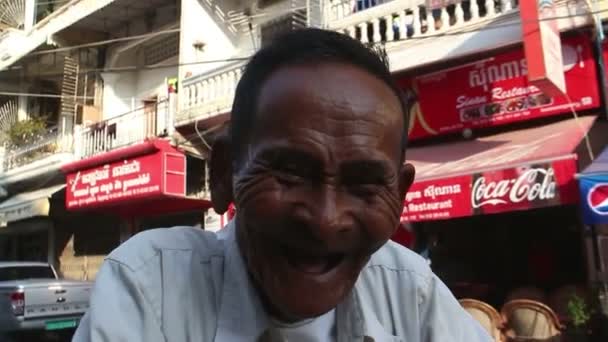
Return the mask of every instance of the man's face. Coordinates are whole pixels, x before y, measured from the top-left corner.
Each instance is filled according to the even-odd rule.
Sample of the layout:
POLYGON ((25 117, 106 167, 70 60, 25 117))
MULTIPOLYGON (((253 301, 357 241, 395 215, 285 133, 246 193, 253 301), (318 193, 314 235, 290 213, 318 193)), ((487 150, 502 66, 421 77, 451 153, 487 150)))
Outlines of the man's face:
POLYGON ((256 122, 243 156, 240 169, 235 171, 234 193, 237 210, 237 231, 240 247, 254 281, 271 313, 281 319, 294 320, 317 316, 331 310, 348 295, 370 256, 388 240, 398 225, 405 193, 413 178, 413 168, 401 166, 401 141, 404 128, 404 121, 399 100, 387 85, 370 74, 353 66, 334 63, 322 63, 313 65, 283 67, 275 72, 262 85, 256 111, 256 122))

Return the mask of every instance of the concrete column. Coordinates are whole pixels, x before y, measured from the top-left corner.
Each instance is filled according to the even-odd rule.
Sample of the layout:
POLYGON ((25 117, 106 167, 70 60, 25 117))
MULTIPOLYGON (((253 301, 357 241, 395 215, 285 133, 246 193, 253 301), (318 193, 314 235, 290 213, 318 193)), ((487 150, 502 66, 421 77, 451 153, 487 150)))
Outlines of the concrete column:
POLYGON ((24 30, 27 31, 31 30, 34 25, 35 25, 36 15, 36 0, 25 0, 25 9, 24 26, 24 30))
POLYGON ((18 111, 17 116, 18 114, 18 120, 21 121, 26 120, 29 116, 27 111, 27 107, 28 99, 26 96, 19 96, 18 99, 18 111))

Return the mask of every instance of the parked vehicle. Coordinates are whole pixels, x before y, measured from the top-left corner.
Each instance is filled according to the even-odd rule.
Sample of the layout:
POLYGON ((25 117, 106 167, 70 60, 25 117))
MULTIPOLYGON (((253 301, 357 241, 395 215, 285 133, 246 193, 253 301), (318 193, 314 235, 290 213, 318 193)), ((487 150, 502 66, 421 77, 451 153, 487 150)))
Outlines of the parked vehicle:
POLYGON ((0 262, 0 332, 16 332, 28 330, 57 330, 75 328, 78 324, 80 319, 88 308, 92 283, 79 281, 61 280, 52 266, 46 263, 30 262, 0 262))

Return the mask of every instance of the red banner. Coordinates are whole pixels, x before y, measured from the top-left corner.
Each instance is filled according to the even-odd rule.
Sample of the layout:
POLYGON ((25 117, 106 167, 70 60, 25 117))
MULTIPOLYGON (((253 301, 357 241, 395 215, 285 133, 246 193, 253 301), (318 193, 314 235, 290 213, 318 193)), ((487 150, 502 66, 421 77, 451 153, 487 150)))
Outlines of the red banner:
POLYGON ((407 194, 402 215, 402 220, 415 222, 419 221, 440 220, 483 214, 488 214, 568 204, 578 203, 577 187, 574 178, 576 171, 576 158, 572 158, 514 168, 500 170, 414 183, 407 194))
POLYGON ((76 209, 96 207, 128 201, 156 198, 166 195, 185 196, 185 156, 182 154, 159 151, 152 154, 131 158, 76 172, 67 175, 66 204, 66 209, 76 209))
MULTIPOLYGON (((412 108, 410 126, 410 138, 414 139, 450 133, 458 132, 466 128, 477 128, 501 125, 536 118, 570 112, 570 104, 565 96, 552 97, 545 94, 536 86, 532 85, 527 79, 528 67, 523 50, 514 51, 466 65, 417 78, 414 86, 417 90, 419 102, 412 108)), ((564 72, 569 96, 575 109, 581 110, 599 107, 599 97, 596 79, 596 71, 590 45, 585 37, 574 37, 565 40, 562 48, 564 72)))

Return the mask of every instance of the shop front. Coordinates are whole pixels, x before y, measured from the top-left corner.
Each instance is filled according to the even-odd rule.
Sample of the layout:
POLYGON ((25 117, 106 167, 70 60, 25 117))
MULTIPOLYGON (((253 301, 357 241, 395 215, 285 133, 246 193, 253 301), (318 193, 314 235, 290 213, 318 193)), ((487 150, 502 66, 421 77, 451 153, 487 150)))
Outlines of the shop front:
POLYGON ((589 271, 592 254, 586 240, 586 229, 581 220, 580 195, 575 175, 591 162, 608 140, 606 123, 597 119, 600 100, 596 66, 589 38, 585 33, 561 38, 564 79, 567 95, 551 94, 528 79, 529 61, 521 48, 461 64, 455 67, 402 80, 403 87, 415 89, 417 100, 410 113, 409 135, 411 143, 405 159, 416 167, 416 180, 406 196, 402 218, 415 232, 413 248, 427 259, 433 269, 459 298, 473 298, 489 304, 499 310, 507 301, 524 298, 535 300, 552 308, 564 322, 569 321, 564 293, 587 295, 591 278, 589 271))
MULTIPOLYGON (((133 235, 142 230, 182 225, 195 226, 202 222, 204 211, 211 207, 208 200, 192 196, 204 180, 204 170, 188 164, 188 157, 180 150, 170 145, 168 141, 157 139, 116 150, 64 166, 62 169, 66 176, 65 207, 67 211, 82 218, 93 217, 105 218, 110 226, 94 230, 94 234, 88 234, 90 242, 80 244, 90 249, 98 249, 93 255, 103 256, 133 235), (100 237, 105 237, 107 241, 101 247, 100 237), (196 189, 190 189, 190 184, 195 184, 196 189)), ((73 228, 82 232, 90 230, 87 224, 73 228)))
POLYGON ((481 137, 473 140, 408 149, 407 160, 417 168, 417 179, 407 195, 402 220, 413 224, 418 235, 416 249, 429 257, 433 269, 448 285, 458 298, 476 298, 497 307, 525 291, 527 295, 550 305, 551 296, 564 286, 583 286, 587 282, 585 253, 581 234, 583 230, 579 217, 579 196, 575 176, 582 158, 578 156, 587 152, 584 135, 591 134, 596 117, 587 116, 576 119, 565 119, 550 124, 481 137))
POLYGON ((52 201, 52 197, 57 196, 66 185, 61 184, 17 194, 0 203, 0 260, 38 261, 54 263, 54 235, 56 223, 50 216, 52 201))

